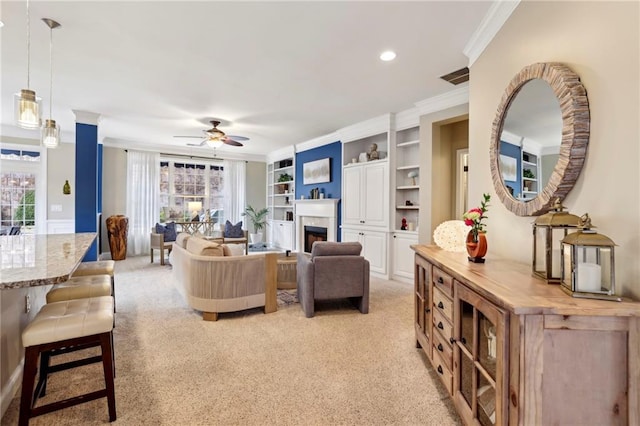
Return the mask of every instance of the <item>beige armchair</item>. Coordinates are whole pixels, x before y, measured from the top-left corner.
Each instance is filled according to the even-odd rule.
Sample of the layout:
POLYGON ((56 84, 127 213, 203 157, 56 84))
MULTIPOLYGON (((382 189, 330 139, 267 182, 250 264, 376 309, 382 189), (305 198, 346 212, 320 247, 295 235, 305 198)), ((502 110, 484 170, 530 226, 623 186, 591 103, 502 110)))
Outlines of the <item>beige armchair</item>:
POLYGON ((154 250, 160 250, 160 264, 163 265, 165 264, 165 257, 164 252, 166 248, 169 255, 173 247, 173 242, 164 242, 164 234, 157 233, 153 227, 150 235, 150 259, 152 264, 154 261, 154 250))
POLYGON ((369 262, 360 255, 362 248, 361 244, 357 242, 321 242, 317 241, 313 244, 311 254, 297 253, 297 294, 306 317, 313 317, 315 312, 314 300, 345 298, 349 298, 363 314, 368 313, 369 303, 369 262))

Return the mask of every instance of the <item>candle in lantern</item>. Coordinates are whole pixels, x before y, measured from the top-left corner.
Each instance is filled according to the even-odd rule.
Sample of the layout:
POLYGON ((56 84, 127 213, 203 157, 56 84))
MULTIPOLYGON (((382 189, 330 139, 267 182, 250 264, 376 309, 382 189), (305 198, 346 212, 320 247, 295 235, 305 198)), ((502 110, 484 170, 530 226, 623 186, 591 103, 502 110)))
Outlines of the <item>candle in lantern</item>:
POLYGON ((577 291, 592 292, 599 292, 602 290, 601 285, 601 269, 600 265, 593 263, 578 263, 577 268, 577 291))

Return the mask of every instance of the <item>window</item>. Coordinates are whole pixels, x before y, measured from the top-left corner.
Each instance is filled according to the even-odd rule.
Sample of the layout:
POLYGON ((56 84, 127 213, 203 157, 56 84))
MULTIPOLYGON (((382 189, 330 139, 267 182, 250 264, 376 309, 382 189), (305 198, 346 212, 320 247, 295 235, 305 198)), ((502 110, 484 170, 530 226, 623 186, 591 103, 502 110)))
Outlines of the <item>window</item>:
POLYGON ((2 171, 0 175, 0 234, 25 233, 35 233, 36 223, 36 183, 41 164, 40 151, 1 148, 0 153, 0 160, 2 160, 2 171))
POLYGON ((189 202, 200 202, 202 207, 197 213, 200 220, 205 220, 207 213, 212 221, 219 223, 224 220, 223 207, 223 168, 220 163, 202 162, 191 162, 169 161, 163 160, 160 164, 160 222, 171 221, 190 221, 196 212, 189 210, 189 202))

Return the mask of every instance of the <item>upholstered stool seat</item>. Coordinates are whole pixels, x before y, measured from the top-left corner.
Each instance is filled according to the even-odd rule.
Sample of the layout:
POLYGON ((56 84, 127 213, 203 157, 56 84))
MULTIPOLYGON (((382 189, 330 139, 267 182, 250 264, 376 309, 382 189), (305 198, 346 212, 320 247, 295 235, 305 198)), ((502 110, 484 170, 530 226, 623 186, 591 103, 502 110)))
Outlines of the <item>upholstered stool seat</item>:
POLYGON ((111 279, 111 294, 114 298, 114 308, 115 306, 115 283, 114 279, 115 267, 115 260, 104 260, 100 261, 82 262, 76 269, 72 275, 72 277, 99 275, 109 275, 111 279))
POLYGON ((97 297, 71 300, 51 303, 44 306, 22 333, 22 339, 25 350, 25 360, 21 396, 19 425, 27 425, 30 418, 100 398, 106 397, 108 402, 109 420, 113 422, 116 418, 114 381, 113 334, 114 305, 112 296, 97 297), (86 394, 36 407, 35 401, 45 393, 48 374, 88 364, 102 361, 106 388, 86 394), (100 356, 49 366, 49 358, 51 354, 68 352, 100 345, 102 352, 100 356), (39 355, 42 355, 39 381, 34 393, 34 385, 39 355))
POLYGON ((91 276, 86 276, 72 277, 67 281, 56 285, 47 293, 46 298, 47 303, 51 303, 69 300, 105 296, 111 296, 112 292, 111 279, 109 275, 93 275, 91 276))

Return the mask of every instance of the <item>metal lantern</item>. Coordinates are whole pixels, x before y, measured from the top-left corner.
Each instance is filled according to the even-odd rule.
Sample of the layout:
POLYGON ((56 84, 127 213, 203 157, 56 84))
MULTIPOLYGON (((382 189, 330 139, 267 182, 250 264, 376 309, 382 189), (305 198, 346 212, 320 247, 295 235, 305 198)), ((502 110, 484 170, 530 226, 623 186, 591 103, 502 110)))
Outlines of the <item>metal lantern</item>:
POLYGON ((545 214, 538 217, 533 224, 533 238, 532 271, 533 275, 541 278, 547 281, 547 283, 559 284, 562 278, 561 271, 562 258, 560 252, 560 245, 563 238, 567 236, 569 232, 575 232, 581 219, 577 216, 566 212, 559 199, 557 199, 552 209, 545 214))
POLYGON ((579 231, 567 235, 562 241, 561 247, 562 259, 562 275, 561 288, 566 292, 575 297, 621 301, 621 297, 615 296, 615 274, 614 251, 615 243, 608 237, 593 230, 589 216, 585 214, 580 218, 579 231))

